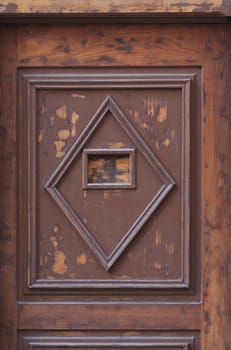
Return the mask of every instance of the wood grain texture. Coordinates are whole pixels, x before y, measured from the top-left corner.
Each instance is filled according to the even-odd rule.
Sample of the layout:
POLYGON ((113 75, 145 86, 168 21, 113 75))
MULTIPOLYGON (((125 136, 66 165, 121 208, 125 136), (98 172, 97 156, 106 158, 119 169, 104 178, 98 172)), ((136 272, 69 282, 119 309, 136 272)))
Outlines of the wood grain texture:
POLYGON ((172 28, 167 25, 121 25, 117 26, 115 32, 115 27, 107 25, 71 26, 72 25, 58 26, 44 26, 23 26, 19 28, 19 33, 18 37, 19 45, 18 53, 19 57, 19 65, 27 67, 40 66, 46 67, 57 66, 88 66, 86 67, 95 66, 162 66, 189 65, 195 65, 200 62, 201 52, 203 52, 201 31, 197 25, 184 26, 176 25, 172 28))
POLYGON ((230 89, 231 73, 230 65, 231 61, 231 44, 230 27, 216 26, 211 27, 204 27, 203 35, 205 57, 204 64, 204 99, 205 103, 204 108, 204 136, 203 159, 203 213, 204 251, 203 255, 204 277, 204 287, 203 300, 204 304, 203 327, 203 349, 212 349, 227 350, 231 348, 231 338, 230 334, 231 316, 231 300, 230 296, 231 286, 231 244, 230 233, 231 215, 230 211, 231 165, 231 159, 230 155, 231 143, 230 133, 231 129, 230 97, 231 97, 230 89))
POLYGON ((0 177, 1 192, 0 199, 0 289, 0 344, 3 349, 15 349, 16 343, 16 244, 16 116, 16 94, 15 90, 16 78, 15 74, 17 61, 15 41, 15 31, 6 27, 2 27, 0 33, 0 114, 0 162, 1 166, 0 177))
MULTIPOLYGON (((197 180, 194 188, 199 188, 202 176, 202 202, 203 224, 201 252, 197 250, 197 260, 202 254, 203 288, 202 305, 188 302, 184 304, 159 303, 153 304, 139 302, 135 303, 119 304, 114 301, 107 304, 93 303, 78 304, 46 302, 47 295, 43 296, 44 303, 18 303, 18 324, 20 330, 44 330, 108 329, 179 330, 201 330, 203 350, 231 350, 230 328, 231 320, 231 308, 230 291, 231 287, 230 254, 230 195, 231 181, 230 177, 231 165, 230 150, 231 146, 230 135, 230 85, 231 77, 230 66, 231 58, 230 25, 207 25, 193 26, 189 25, 155 26, 89 26, 82 27, 22 26, 18 37, 19 57, 18 66, 32 67, 71 66, 160 66, 180 68, 185 66, 202 67, 204 86, 203 91, 204 101, 203 116, 201 123, 203 127, 202 148, 202 173, 199 167, 194 170, 197 180)), ((3 117, 0 140, 1 144, 1 177, 2 190, 0 207, 3 226, 0 253, 4 263, 1 269, 1 344, 4 349, 9 350, 15 349, 16 340, 15 279, 15 239, 16 229, 15 162, 16 152, 15 143, 16 125, 14 81, 17 57, 13 49, 17 46, 14 36, 15 30, 3 28, 4 38, 1 48, 1 89, 4 86, 2 112, 3 117)), ((41 297, 39 292, 32 297, 24 296, 24 300, 35 300, 41 297)), ((196 156, 200 161, 200 146, 195 144, 196 156)), ((200 227, 193 231, 200 238, 200 227)), ((200 202, 195 213, 200 217, 200 202)), ((60 294, 59 298, 63 300, 67 297, 60 294)), ((198 267, 195 273, 200 274, 198 267)), ((195 293, 198 302, 200 297, 195 293)))
POLYGON ((177 0, 147 0, 143 1, 135 0, 109 0, 111 1, 93 0, 88 1, 80 0, 73 1, 71 0, 32 0, 28 1, 20 0, 2 0, 0 4, 0 11, 2 15, 11 14, 53 14, 57 13, 62 14, 90 14, 88 13, 103 14, 108 13, 112 14, 135 13, 133 14, 141 13, 145 14, 166 13, 188 13, 192 12, 209 13, 217 13, 226 14, 230 6, 226 0, 193 0, 195 1, 187 0, 183 1, 177 0))
POLYGON ((82 304, 60 303, 20 303, 18 306, 18 321, 19 329, 26 329, 30 330, 37 329, 45 330, 51 328, 55 330, 89 329, 94 330, 108 330, 113 329, 134 330, 148 330, 157 329, 180 330, 184 329, 192 330, 196 330, 200 329, 201 319, 201 304, 147 304, 128 304, 124 303, 115 305, 111 304, 82 304), (176 315, 184 315, 184 317, 176 317, 176 315))

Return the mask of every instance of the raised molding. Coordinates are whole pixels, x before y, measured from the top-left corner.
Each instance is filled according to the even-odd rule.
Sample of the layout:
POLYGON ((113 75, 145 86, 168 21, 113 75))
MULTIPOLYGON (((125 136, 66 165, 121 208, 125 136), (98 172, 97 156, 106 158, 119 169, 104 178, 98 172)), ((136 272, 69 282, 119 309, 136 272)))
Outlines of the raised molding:
POLYGON ((26 350, 55 349, 64 347, 68 349, 93 349, 98 348, 107 350, 108 349, 119 349, 140 350, 144 349, 163 350, 194 350, 195 338, 194 336, 123 336, 118 337, 116 336, 93 337, 91 336, 87 337, 67 336, 44 336, 24 336, 22 340, 22 346, 19 350, 26 350))
POLYGON ((111 96, 107 96, 97 111, 65 157, 60 163, 55 171, 51 175, 45 185, 46 189, 75 228, 94 253, 105 269, 108 271, 117 260, 160 204, 174 185, 174 181, 153 153, 145 143, 132 125, 125 116, 111 96), (109 256, 106 252, 105 252, 85 225, 81 218, 78 215, 71 207, 58 189, 58 184, 62 179, 74 160, 84 147, 85 144, 95 130, 100 127, 100 123, 109 111, 127 134, 152 167, 155 173, 157 173, 163 184, 151 201, 136 220, 117 245, 109 256))
MULTIPOLYGON (((190 88, 195 76, 195 73, 156 73, 152 72, 130 73, 128 68, 127 73, 77 73, 69 73, 67 68, 54 73, 41 69, 21 69, 19 75, 19 82, 20 90, 23 95, 23 102, 20 108, 20 115, 25 117, 24 124, 25 130, 29 126, 30 133, 28 137, 21 132, 22 142, 27 153, 26 167, 24 167, 28 175, 29 182, 25 183, 25 179, 20 178, 20 188, 27 188, 25 202, 24 213, 28 212, 27 208, 30 208, 30 214, 24 223, 27 233, 28 241, 26 264, 28 268, 26 294, 30 289, 53 288, 148 288, 161 288, 188 289, 190 285, 190 249, 189 245, 190 213, 189 187, 190 173, 190 97, 190 88), (163 88, 180 89, 182 96, 182 181, 182 228, 181 232, 182 248, 181 277, 176 279, 152 280, 144 279, 130 280, 132 279, 114 280, 110 279, 106 280, 73 280, 64 279, 46 280, 37 278, 36 263, 37 259, 36 244, 36 180, 35 176, 36 154, 36 146, 32 139, 36 132, 36 92, 41 89, 76 89, 80 87, 86 89, 103 89, 107 88, 114 89, 128 88, 132 89, 147 88, 163 88)), ((46 188, 72 222, 76 225, 76 221, 87 239, 89 245, 89 235, 80 221, 76 220, 76 216, 67 205, 57 190, 56 185, 70 163, 79 151, 84 143, 84 139, 90 130, 87 126, 80 138, 72 148, 46 183, 46 188)), ((158 194, 149 205, 140 219, 142 225, 155 209, 175 183, 155 156, 140 139, 139 133, 133 130, 133 141, 138 142, 142 151, 154 166, 156 171, 160 171, 166 182, 158 194)), ((123 251, 140 228, 139 223, 136 230, 132 229, 131 235, 122 240, 112 254, 107 257, 90 236, 90 244, 105 269, 109 269, 123 251)), ((110 108, 123 127, 124 122, 129 129, 134 129, 123 115, 112 98, 108 96, 100 108, 102 113, 110 108)), ((95 118, 100 118, 105 114, 96 113, 95 118)))

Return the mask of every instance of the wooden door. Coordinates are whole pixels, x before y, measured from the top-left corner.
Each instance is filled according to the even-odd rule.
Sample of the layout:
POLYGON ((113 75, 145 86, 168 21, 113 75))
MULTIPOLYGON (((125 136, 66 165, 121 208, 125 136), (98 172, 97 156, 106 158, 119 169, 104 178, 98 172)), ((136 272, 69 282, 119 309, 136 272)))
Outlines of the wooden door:
POLYGON ((2 342, 4 350, 108 349, 199 350, 229 350, 230 340, 228 327, 230 314, 229 306, 229 209, 230 161, 228 155, 230 140, 229 136, 230 66, 231 59, 230 26, 226 24, 129 24, 43 25, 2 26, 1 59, 1 140, 2 158, 1 176, 2 244, 1 248, 2 342))

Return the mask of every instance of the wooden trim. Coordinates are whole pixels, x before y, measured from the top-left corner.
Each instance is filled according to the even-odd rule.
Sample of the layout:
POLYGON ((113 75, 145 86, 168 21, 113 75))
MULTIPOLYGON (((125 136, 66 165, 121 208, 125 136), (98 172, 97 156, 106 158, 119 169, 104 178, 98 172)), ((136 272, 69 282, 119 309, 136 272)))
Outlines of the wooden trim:
POLYGON ((153 330, 158 324, 158 329, 163 330, 169 329, 174 330, 180 330, 184 329, 191 330, 199 330, 201 325, 201 303, 186 304, 182 303, 176 304, 154 304, 150 303, 144 304, 136 304, 126 303, 116 304, 106 303, 102 304, 98 303, 85 304, 73 303, 45 303, 23 302, 18 304, 18 326, 20 331, 24 329, 31 330, 39 329, 42 330, 50 329, 57 330, 80 330, 84 329, 93 330, 115 330, 119 329, 128 330, 130 329, 135 330, 153 330), (185 316, 181 318, 176 318, 175 315, 180 313, 185 316), (117 317, 113 316, 117 313, 117 317))
POLYGON ((52 19, 56 22, 76 20, 79 22, 88 22, 103 21, 108 18, 110 21, 122 21, 127 22, 140 20, 155 21, 160 22, 164 21, 177 22, 184 20, 187 18, 191 18, 193 22, 197 22, 222 19, 231 15, 231 4, 230 0, 183 0, 142 0, 109 0, 105 1, 99 0, 55 0, 51 1, 45 0, 2 0, 0 4, 0 21, 7 23, 22 22, 35 21, 43 23, 52 19))
POLYGON ((183 1, 177 0, 142 0, 144 1, 136 0, 110 0, 106 1, 98 0, 91 0, 87 1, 83 0, 55 0, 51 1, 43 0, 2 0, 0 6, 0 11, 2 15, 13 14, 31 14, 35 13, 44 14, 53 14, 57 13, 62 14, 85 14, 93 13, 97 14, 110 13, 118 13, 122 14, 133 13, 188 13, 192 12, 197 13, 218 13, 227 15, 231 5, 229 5, 230 1, 224 0, 187 0, 183 1))

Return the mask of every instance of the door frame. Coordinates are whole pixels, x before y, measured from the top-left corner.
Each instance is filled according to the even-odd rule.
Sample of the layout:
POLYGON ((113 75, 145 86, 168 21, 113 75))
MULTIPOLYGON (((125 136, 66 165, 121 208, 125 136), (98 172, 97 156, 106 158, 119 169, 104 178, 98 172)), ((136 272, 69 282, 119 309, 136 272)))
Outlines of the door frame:
MULTIPOLYGON (((203 350, 211 350, 211 346, 219 350, 227 350, 231 344, 231 340, 228 330, 231 323, 231 301, 229 297, 231 290, 231 273, 230 220, 231 201, 229 192, 231 187, 231 159, 229 153, 231 142, 229 135, 230 122, 226 120, 227 127, 218 127, 217 117, 203 123, 203 136, 208 145, 204 147, 202 169, 203 196, 202 231, 203 251, 206 251, 207 258, 202 261, 203 271, 203 280, 208 282, 204 288, 202 298, 201 319, 203 331, 203 350), (206 180, 209 173, 214 179, 214 195, 210 197, 210 192, 206 180), (212 166, 207 166, 206 152, 209 148, 209 144, 214 153, 212 166), (215 288, 209 277, 211 273, 216 277, 216 282, 220 284, 221 288, 215 288), (213 141, 209 142, 209 134, 207 130, 213 130, 215 137, 213 141), (216 242, 211 242, 211 233, 214 233, 216 242), (212 203, 211 199, 215 199, 212 203)), ((186 0, 182 2, 175 0, 142 0, 109 0, 105 2, 101 0, 91 0, 87 2, 83 0, 54 0, 50 6, 45 0, 30 0, 26 1, 16 0, 11 1, 5 0, 0 5, 0 24, 51 23, 138 23, 229 23, 231 16, 231 5, 230 0, 203 0, 186 0)), ((11 107, 3 105, 5 101, 1 101, 0 142, 0 158, 2 166, 0 173, 0 184, 4 170, 10 173, 8 187, 4 189, 0 202, 0 227, 1 241, 0 256, 1 266, 0 270, 1 300, 9 293, 15 293, 16 259, 5 255, 4 251, 10 251, 15 254, 15 247, 12 241, 16 236, 17 224, 12 222, 12 216, 7 212, 12 208, 16 218, 17 204, 14 188, 16 184, 16 148, 12 141, 12 126, 8 113, 3 113, 11 107)), ((8 324, 3 324, 1 330, 4 342, 8 346, 5 350, 11 350, 10 339, 13 333, 15 325, 11 323, 12 318, 17 316, 16 305, 3 306, 1 312, 8 320, 8 324)), ((8 69, 7 64, 3 62, 3 54, 0 58, 1 73, 8 69)), ((224 97, 224 108, 228 108, 229 100, 228 95, 224 97)), ((0 31, 7 39, 8 31, 0 31)), ((10 59, 6 54, 4 60, 10 59)))

